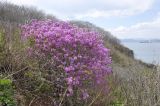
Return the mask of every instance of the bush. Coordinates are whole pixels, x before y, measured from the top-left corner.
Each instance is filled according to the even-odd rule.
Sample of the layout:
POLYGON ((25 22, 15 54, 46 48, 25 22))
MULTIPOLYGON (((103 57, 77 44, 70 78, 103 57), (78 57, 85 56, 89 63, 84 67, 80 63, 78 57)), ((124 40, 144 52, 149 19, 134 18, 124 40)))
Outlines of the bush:
POLYGON ((73 97, 80 100, 86 100, 89 96, 88 88, 94 88, 98 85, 106 85, 106 81, 105 79, 107 75, 111 72, 110 63, 111 65, 111 59, 109 55, 109 49, 105 48, 103 44, 103 41, 101 37, 98 33, 74 26, 66 22, 59 21, 45 20, 39 21, 34 19, 32 22, 21 27, 22 33, 22 38, 24 42, 29 42, 28 54, 32 59, 36 59, 39 61, 40 67, 46 70, 52 70, 52 73, 55 73, 54 79, 55 87, 59 90, 54 92, 58 95, 63 98, 68 97, 73 97))

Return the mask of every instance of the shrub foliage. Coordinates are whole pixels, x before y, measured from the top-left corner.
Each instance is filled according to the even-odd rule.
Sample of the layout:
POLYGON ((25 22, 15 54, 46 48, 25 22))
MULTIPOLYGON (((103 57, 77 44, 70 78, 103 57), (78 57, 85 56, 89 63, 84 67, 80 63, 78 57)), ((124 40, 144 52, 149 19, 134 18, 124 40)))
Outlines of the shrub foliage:
MULTIPOLYGON (((70 24, 66 22, 61 21, 43 20, 39 21, 34 19, 32 22, 21 26, 22 33, 22 37, 23 41, 28 43, 29 47, 27 48, 28 56, 39 60, 40 67, 42 67, 46 70, 51 70, 52 73, 55 73, 54 80, 55 86, 59 90, 54 94, 57 95, 67 97, 75 97, 81 100, 86 100, 89 96, 88 88, 93 88, 97 85, 106 85, 106 81, 105 79, 108 74, 112 72, 110 67, 111 61, 108 48, 104 47, 103 41, 101 37, 98 33, 83 28, 79 28, 70 24)), ((107 88, 106 89, 107 92, 107 88)))

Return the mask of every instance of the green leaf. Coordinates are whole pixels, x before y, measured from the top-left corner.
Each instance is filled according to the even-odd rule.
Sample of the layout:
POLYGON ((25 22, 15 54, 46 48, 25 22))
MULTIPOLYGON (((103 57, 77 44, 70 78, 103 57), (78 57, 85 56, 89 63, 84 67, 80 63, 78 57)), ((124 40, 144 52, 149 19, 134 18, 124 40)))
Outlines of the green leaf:
POLYGON ((10 85, 12 82, 10 79, 0 79, 0 85, 10 85))

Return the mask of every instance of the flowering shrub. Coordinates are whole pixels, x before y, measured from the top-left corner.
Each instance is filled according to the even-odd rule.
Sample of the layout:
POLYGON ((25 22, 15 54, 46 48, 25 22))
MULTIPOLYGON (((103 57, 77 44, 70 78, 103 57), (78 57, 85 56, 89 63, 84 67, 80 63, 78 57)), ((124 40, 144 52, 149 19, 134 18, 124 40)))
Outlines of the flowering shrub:
POLYGON ((97 33, 93 31, 90 31, 86 29, 79 28, 70 24, 66 22, 60 21, 45 20, 39 21, 34 19, 31 23, 24 25, 21 27, 22 31, 22 36, 23 40, 26 40, 30 39, 30 41, 29 54, 33 56, 33 55, 39 57, 39 58, 44 57, 51 61, 49 66, 53 66, 57 68, 62 69, 64 74, 63 80, 65 80, 67 87, 67 96, 71 96, 74 95, 74 90, 76 89, 80 89, 82 99, 86 99, 90 96, 89 95, 86 88, 89 86, 93 86, 96 84, 105 83, 104 81, 105 76, 111 72, 111 69, 109 65, 111 64, 111 59, 109 55, 109 49, 105 48, 102 41, 101 36, 97 33))

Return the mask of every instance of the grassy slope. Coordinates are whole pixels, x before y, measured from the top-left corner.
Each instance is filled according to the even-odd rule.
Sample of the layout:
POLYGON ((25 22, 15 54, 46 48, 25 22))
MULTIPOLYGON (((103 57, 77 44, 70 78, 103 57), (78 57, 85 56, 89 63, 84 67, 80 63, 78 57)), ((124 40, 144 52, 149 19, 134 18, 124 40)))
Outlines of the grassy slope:
MULTIPOLYGON (((87 22, 77 21, 71 21, 72 24, 75 24, 79 26, 79 27, 88 28, 91 30, 95 30, 99 32, 102 36, 103 35, 106 47, 107 47, 111 49, 111 54, 113 62, 112 66, 113 68, 113 74, 114 72, 113 79, 114 83, 111 89, 117 93, 111 92, 112 94, 110 95, 115 96, 113 103, 114 102, 120 102, 125 105, 130 106, 128 105, 135 106, 140 106, 144 105, 149 106, 149 105, 158 103, 157 98, 159 98, 160 97, 153 93, 158 92, 159 94, 159 90, 154 89, 160 85, 154 85, 157 80, 158 76, 157 72, 154 70, 155 72, 145 64, 135 59, 134 60, 133 51, 127 48, 120 44, 119 40, 106 31, 101 28, 97 27, 92 24, 87 22), (121 95, 123 96, 121 98, 120 94, 121 95), (148 91, 147 92, 147 93, 144 92, 148 91)), ((8 37, 13 35, 11 30, 14 29, 14 31, 17 24, 18 23, 22 23, 26 22, 25 19, 29 20, 33 18, 44 19, 48 18, 47 16, 44 16, 44 14, 40 12, 37 12, 37 10, 31 9, 29 13, 23 15, 20 13, 21 9, 19 10, 19 14, 15 15, 11 18, 10 15, 13 15, 14 9, 16 10, 15 11, 20 8, 15 8, 17 6, 9 4, 7 8, 9 8, 13 11, 8 10, 6 11, 0 11, 4 13, 0 17, 0 24, 1 26, 5 26, 5 28, 10 33, 7 33, 8 37), (29 17, 24 19, 20 17, 24 17, 28 14, 32 13, 32 15, 27 15, 31 17, 29 17), (18 18, 17 17, 21 18, 20 19, 20 22, 18 18), (6 14, 7 12, 8 11, 8 14, 6 14)), ((53 19, 55 19, 56 18, 50 16, 49 18, 53 19)), ((28 10, 23 9, 26 11, 28 10)))
MULTIPOLYGON (((77 26, 88 28, 92 30, 96 30, 97 31, 104 36, 104 39, 106 47, 110 48, 111 52, 112 59, 113 61, 112 65, 113 71, 113 80, 112 78, 113 83, 111 85, 112 93, 111 91, 112 98, 114 98, 113 102, 112 100, 110 101, 114 103, 113 104, 118 106, 118 104, 128 106, 150 106, 154 104, 159 104, 158 98, 160 98, 157 93, 159 93, 160 91, 157 89, 154 88, 159 87, 160 87, 160 86, 158 83, 156 86, 157 79, 159 75, 158 71, 156 70, 156 66, 154 69, 154 65, 147 64, 138 60, 137 61, 134 57, 133 51, 132 51, 129 49, 120 44, 120 42, 108 32, 103 30, 102 28, 97 27, 91 23, 79 21, 73 21, 70 23, 74 24, 79 25, 77 26)), ((106 104, 109 105, 111 104, 106 104)))

